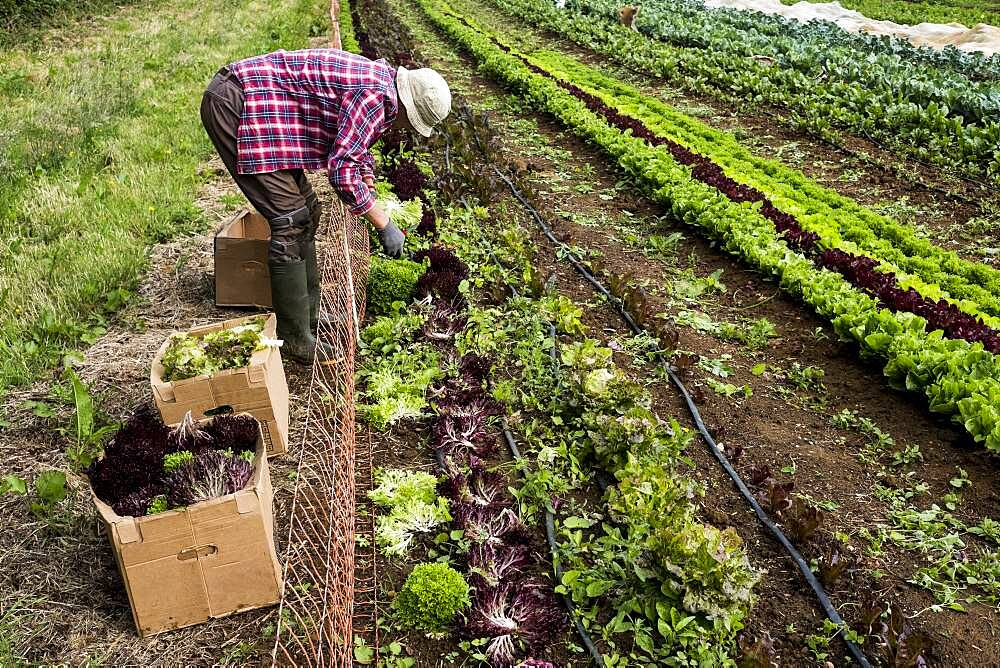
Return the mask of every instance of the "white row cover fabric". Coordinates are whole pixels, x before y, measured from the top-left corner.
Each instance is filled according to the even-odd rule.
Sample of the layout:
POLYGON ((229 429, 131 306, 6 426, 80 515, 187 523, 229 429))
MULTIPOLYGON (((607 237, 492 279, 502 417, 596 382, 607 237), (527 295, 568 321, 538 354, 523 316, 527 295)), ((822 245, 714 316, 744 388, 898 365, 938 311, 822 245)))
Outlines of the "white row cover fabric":
POLYGON ((803 1, 790 5, 784 5, 778 0, 704 0, 708 8, 726 7, 775 14, 805 22, 814 19, 830 21, 850 32, 864 32, 879 35, 890 35, 906 39, 915 45, 926 46, 939 49, 949 45, 967 51, 979 51, 988 57, 1000 52, 1000 28, 986 24, 978 24, 972 28, 956 23, 943 24, 923 23, 912 26, 897 24, 890 21, 873 20, 856 11, 844 8, 838 2, 818 3, 803 1))

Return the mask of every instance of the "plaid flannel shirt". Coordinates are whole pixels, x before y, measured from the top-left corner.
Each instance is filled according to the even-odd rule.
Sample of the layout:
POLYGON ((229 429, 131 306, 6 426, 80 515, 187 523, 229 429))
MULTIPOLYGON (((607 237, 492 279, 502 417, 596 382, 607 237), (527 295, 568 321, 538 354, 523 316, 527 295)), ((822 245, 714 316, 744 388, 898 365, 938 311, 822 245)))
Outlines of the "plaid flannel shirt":
POLYGON ((341 200, 357 215, 362 215, 374 205, 374 198, 363 180, 364 175, 374 177, 374 162, 369 149, 394 121, 398 112, 395 72, 384 60, 372 61, 360 56, 333 49, 311 49, 296 51, 279 51, 232 63, 229 68, 243 87, 245 99, 237 137, 238 172, 246 174, 263 173, 286 169, 327 169, 330 181, 341 200))

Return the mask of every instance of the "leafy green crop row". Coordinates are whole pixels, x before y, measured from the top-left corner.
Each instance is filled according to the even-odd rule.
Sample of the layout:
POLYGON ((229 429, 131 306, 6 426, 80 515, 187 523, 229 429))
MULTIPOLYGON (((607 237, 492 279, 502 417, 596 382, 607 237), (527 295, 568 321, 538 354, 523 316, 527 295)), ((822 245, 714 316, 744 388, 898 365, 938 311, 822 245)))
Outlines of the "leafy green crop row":
MULTIPOLYGON (((847 8, 856 10, 870 18, 878 20, 887 20, 903 24, 913 25, 925 22, 938 23, 951 23, 956 22, 971 27, 978 23, 985 23, 996 25, 1000 22, 1000 8, 986 0, 935 0, 934 2, 909 0, 841 0, 841 4, 847 8)), ((798 0, 781 0, 785 4, 793 4, 798 0)))
POLYGON ((501 10, 530 24, 549 29, 626 66, 665 79, 701 93, 726 96, 737 104, 770 104, 790 110, 794 121, 803 128, 822 137, 835 138, 838 128, 890 143, 902 153, 976 177, 1000 175, 1000 123, 991 115, 984 116, 983 124, 967 123, 964 116, 954 114, 948 104, 996 108, 996 90, 968 96, 968 103, 960 103, 950 93, 938 101, 916 102, 895 88, 834 80, 825 72, 815 77, 790 67, 716 48, 688 48, 665 43, 624 28, 601 14, 586 15, 570 10, 559 10, 544 0, 492 0, 501 10))
POLYGON ((880 307, 876 301, 853 288, 838 274, 818 269, 811 261, 790 249, 771 223, 750 206, 735 204, 709 186, 692 180, 689 172, 666 153, 612 127, 550 79, 532 72, 517 58, 510 55, 448 13, 446 4, 434 0, 417 0, 431 21, 477 59, 483 72, 495 76, 539 108, 554 115, 575 133, 597 145, 618 162, 651 198, 670 207, 676 217, 718 239, 722 247, 764 273, 778 277, 783 288, 831 320, 840 335, 859 344, 864 355, 879 356, 887 361, 884 371, 892 386, 924 393, 933 411, 951 415, 974 437, 992 449, 1000 449, 1000 362, 980 345, 943 337, 942 332, 926 332, 926 320, 908 313, 893 313, 880 307))
POLYGON ((350 0, 339 0, 339 24, 342 49, 353 53, 360 53, 360 46, 357 41, 351 16, 350 0))
POLYGON ((921 294, 934 299, 953 297, 965 312, 982 318, 996 328, 1000 321, 989 316, 1000 316, 1000 271, 983 264, 966 261, 918 236, 908 227, 859 205, 854 201, 816 183, 801 173, 777 161, 754 156, 730 134, 716 130, 625 84, 603 75, 571 58, 554 52, 538 52, 526 57, 533 63, 561 80, 568 81, 599 98, 613 108, 644 123, 650 130, 712 160, 723 168, 728 177, 763 192, 782 211, 794 216, 806 230, 819 234, 822 246, 840 248, 851 253, 869 255, 887 263, 885 269, 897 275, 906 288, 911 285, 921 294))
MULTIPOLYGON (((958 98, 971 93, 973 107, 988 101, 973 99, 977 88, 971 82, 988 82, 1000 79, 1000 58, 986 57, 980 52, 961 51, 953 47, 938 49, 917 46, 904 39, 849 32, 832 22, 820 20, 805 22, 759 12, 723 7, 707 8, 702 0, 660 0, 645 4, 637 21, 637 30, 654 38, 680 46, 720 50, 742 56, 762 56, 777 59, 782 67, 791 67, 815 78, 823 76, 835 80, 886 87, 891 83, 897 90, 916 93, 918 97, 931 96, 926 101, 954 88, 958 98)), ((571 0, 568 4, 586 13, 597 13, 608 19, 615 19, 615 3, 608 0, 571 0)))

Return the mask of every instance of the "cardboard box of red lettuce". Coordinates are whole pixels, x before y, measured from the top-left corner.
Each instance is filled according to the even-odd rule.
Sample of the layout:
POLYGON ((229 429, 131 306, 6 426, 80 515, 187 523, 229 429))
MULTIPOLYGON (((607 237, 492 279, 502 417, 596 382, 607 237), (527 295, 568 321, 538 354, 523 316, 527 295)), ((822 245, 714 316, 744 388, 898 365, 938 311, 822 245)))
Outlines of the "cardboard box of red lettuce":
POLYGON ((162 345, 151 365, 150 381, 156 404, 165 423, 171 425, 179 423, 189 411, 196 420, 219 412, 248 412, 260 421, 268 456, 287 452, 288 434, 288 388, 280 354, 280 341, 276 339, 276 318, 271 315, 229 320, 173 334, 162 345))
POLYGON ((104 456, 87 469, 94 505, 105 527, 130 601, 136 627, 142 637, 278 602, 282 588, 281 571, 275 549, 273 531, 273 494, 259 421, 247 414, 223 415, 199 423, 189 415, 176 427, 166 427, 152 407, 143 405, 129 419, 106 447, 104 456))

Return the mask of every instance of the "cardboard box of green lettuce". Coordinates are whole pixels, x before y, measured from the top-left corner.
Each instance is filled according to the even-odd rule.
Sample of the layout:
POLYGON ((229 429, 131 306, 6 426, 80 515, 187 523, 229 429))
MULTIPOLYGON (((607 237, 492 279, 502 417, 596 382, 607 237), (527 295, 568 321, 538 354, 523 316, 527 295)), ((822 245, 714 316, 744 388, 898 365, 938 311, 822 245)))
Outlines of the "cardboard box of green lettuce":
POLYGON ((273 314, 228 320, 175 333, 166 339, 151 363, 150 380, 155 402, 164 422, 169 425, 178 424, 189 411, 196 419, 228 412, 248 412, 260 421, 268 455, 274 456, 288 451, 289 400, 287 382, 280 354, 280 342, 276 338, 276 319, 273 314))

